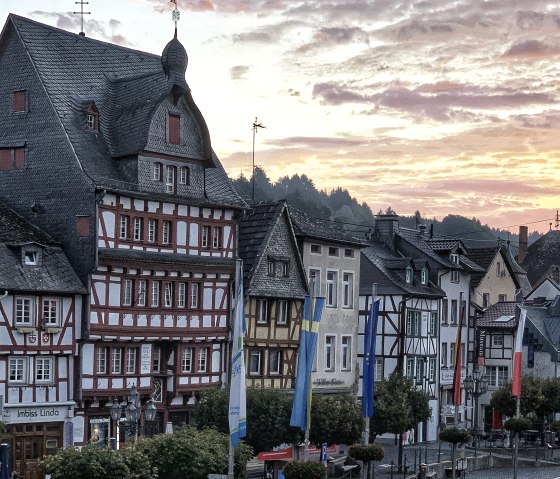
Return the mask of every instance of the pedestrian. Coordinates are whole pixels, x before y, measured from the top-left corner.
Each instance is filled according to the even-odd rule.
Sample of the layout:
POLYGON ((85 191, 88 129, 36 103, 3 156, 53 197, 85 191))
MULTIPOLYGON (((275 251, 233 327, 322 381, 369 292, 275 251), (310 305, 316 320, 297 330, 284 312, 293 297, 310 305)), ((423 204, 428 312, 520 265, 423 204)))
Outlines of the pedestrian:
POLYGON ((406 444, 407 438, 407 433, 408 432, 404 431, 401 436, 402 442, 404 444, 406 444))
POLYGON ((414 442, 414 438, 415 434, 414 429, 411 429, 408 434, 408 441, 409 445, 413 444, 414 442))

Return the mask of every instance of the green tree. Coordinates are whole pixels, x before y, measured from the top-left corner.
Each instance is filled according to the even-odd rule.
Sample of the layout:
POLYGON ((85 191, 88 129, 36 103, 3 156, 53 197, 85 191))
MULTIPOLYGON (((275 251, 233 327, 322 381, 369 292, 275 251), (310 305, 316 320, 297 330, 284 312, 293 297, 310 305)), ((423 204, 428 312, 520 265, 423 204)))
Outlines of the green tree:
POLYGON ((456 475, 456 460, 455 462, 456 448, 457 444, 462 444, 467 443, 469 439, 469 435, 468 431, 454 427, 450 427, 445 429, 440 432, 439 436, 440 440, 451 443, 452 445, 452 479, 455 479, 456 475))
POLYGON ((301 462, 296 461, 286 464, 283 469, 286 479, 326 479, 326 467, 320 462, 301 462))
POLYGON ((314 394, 312 398, 310 438, 311 442, 318 445, 323 443, 334 444, 351 444, 359 440, 363 427, 363 419, 361 416, 361 407, 355 397, 349 394, 342 393, 330 395, 320 394, 314 394))
POLYGON ((54 455, 46 456, 41 462, 46 474, 50 474, 51 479, 154 479, 158 477, 148 458, 133 448, 124 448, 118 451, 113 451, 108 448, 101 448, 96 444, 89 444, 79 449, 71 447, 58 450, 54 455))
MULTIPOLYGON (((544 410, 543 380, 529 375, 523 375, 521 387, 520 411, 523 416, 536 415, 544 410)), ((512 383, 510 381, 499 388, 492 396, 490 403, 491 407, 496 409, 506 416, 512 417, 516 415, 516 399, 512 395, 512 383)))

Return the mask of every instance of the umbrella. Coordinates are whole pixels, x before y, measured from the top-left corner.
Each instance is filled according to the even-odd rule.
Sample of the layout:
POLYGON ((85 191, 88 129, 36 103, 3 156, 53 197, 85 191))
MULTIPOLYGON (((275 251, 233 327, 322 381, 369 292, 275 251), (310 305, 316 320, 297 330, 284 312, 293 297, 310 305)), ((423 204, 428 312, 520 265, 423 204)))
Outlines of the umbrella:
POLYGON ((8 445, 6 444, 0 444, 0 479, 10 479, 11 475, 9 468, 8 445))

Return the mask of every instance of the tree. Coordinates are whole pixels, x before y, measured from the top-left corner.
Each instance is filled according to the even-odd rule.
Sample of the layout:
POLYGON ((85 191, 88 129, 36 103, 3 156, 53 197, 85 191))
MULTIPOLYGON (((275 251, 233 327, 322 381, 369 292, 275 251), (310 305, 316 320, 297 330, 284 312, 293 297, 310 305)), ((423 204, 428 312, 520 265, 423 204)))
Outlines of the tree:
POLYGON ((359 440, 362 432, 363 424, 363 420, 361 416, 361 406, 352 395, 343 393, 330 395, 320 394, 314 394, 312 398, 310 438, 311 442, 318 445, 323 443, 334 444, 351 444, 359 440))
POLYGON ((440 432, 439 436, 440 440, 451 443, 452 445, 452 479, 455 479, 456 475, 456 464, 455 460, 456 448, 457 444, 462 444, 467 443, 469 439, 469 435, 468 431, 454 427, 450 427, 445 429, 440 432))
POLYGON ((286 479, 326 479, 326 467, 320 462, 301 462, 295 461, 287 464, 284 467, 283 471, 286 479))
POLYGON ((154 468, 147 457, 139 451, 132 447, 114 451, 108 448, 101 448, 96 444, 89 444, 79 449, 72 447, 58 450, 54 455, 46 456, 41 462, 46 474, 50 475, 51 479, 154 479, 158 477, 154 468))
POLYGON ((370 463, 373 461, 381 461, 384 457, 384 449, 381 445, 374 443, 369 444, 357 444, 350 446, 348 453, 350 457, 357 460, 362 461, 364 470, 365 477, 370 477, 370 463))
MULTIPOLYGON (((223 474, 227 473, 228 465, 229 435, 208 428, 199 430, 192 427, 184 427, 171 434, 163 434, 150 438, 143 438, 137 441, 135 448, 150 461, 148 462, 157 468, 158 479, 206 479, 209 473, 223 474)), ((246 444, 242 442, 235 450, 235 478, 245 478, 245 469, 247 461, 252 457, 252 449, 246 444)))

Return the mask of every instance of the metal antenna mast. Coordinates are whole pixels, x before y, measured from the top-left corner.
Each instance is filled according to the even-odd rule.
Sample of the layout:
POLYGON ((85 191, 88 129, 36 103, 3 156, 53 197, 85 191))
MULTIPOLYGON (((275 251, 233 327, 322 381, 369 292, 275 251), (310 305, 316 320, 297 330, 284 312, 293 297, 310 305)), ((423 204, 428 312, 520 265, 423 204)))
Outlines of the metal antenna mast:
POLYGON ((262 123, 258 123, 257 117, 256 116, 254 122, 252 126, 253 134, 253 138, 252 161, 252 200, 254 203, 255 199, 255 140, 256 132, 257 134, 259 128, 266 128, 262 123))
POLYGON ((89 5, 89 2, 81 0, 79 1, 75 1, 75 4, 80 5, 80 11, 78 12, 72 12, 75 14, 79 14, 81 17, 81 30, 79 34, 79 35, 84 36, 85 36, 84 29, 84 15, 89 14, 91 14, 91 12, 84 12, 84 5, 89 5))

